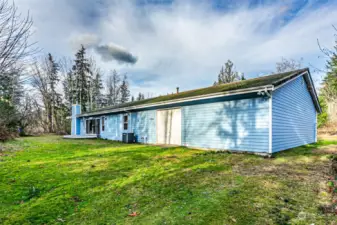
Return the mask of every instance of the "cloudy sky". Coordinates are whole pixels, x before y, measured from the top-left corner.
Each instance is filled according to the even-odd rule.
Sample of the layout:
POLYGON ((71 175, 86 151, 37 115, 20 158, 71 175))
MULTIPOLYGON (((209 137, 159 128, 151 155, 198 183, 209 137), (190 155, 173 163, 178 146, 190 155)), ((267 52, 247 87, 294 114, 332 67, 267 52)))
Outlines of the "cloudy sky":
MULTIPOLYGON (((269 1, 257 0, 247 1, 225 0, 194 1, 148 0, 131 1, 93 0, 15 0, 17 7, 24 13, 29 11, 34 21, 34 34, 32 38, 45 53, 49 52, 57 56, 73 56, 81 43, 87 45, 90 54, 96 57, 99 65, 107 74, 112 68, 129 75, 132 93, 142 92, 157 95, 175 91, 175 87, 179 86, 182 91, 212 85, 222 64, 229 59, 233 61, 238 71, 243 72, 249 78, 260 76, 274 71, 276 62, 283 58, 302 59, 303 67, 308 67, 309 63, 318 68, 324 68, 325 59, 323 59, 317 45, 318 38, 323 46, 331 48, 334 44, 334 31, 331 24, 337 25, 337 1, 331 1, 269 1)), ((318 84, 322 74, 313 73, 314 78, 318 84)))

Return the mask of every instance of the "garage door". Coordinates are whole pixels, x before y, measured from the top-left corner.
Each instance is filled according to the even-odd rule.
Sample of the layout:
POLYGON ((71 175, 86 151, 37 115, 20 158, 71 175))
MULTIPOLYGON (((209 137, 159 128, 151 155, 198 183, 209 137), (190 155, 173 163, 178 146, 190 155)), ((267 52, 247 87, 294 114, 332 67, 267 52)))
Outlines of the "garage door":
POLYGON ((157 113, 157 143, 160 144, 166 144, 181 145, 181 109, 171 109, 167 110, 158 110, 157 113))

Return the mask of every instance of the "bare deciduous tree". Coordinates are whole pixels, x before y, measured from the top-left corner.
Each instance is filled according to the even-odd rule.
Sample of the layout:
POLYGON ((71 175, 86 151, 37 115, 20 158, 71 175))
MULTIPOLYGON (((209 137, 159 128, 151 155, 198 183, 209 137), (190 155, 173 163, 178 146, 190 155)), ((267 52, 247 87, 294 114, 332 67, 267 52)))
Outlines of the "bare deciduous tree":
POLYGON ((215 84, 214 85, 229 83, 240 80, 244 80, 245 79, 243 74, 240 76, 238 72, 235 70, 233 62, 230 60, 228 60, 225 64, 225 68, 223 65, 218 75, 218 81, 213 83, 215 84))
POLYGON ((32 48, 34 44, 29 43, 29 38, 31 34, 31 28, 33 23, 31 18, 28 13, 28 15, 22 19, 20 14, 18 13, 17 8, 14 3, 10 3, 6 0, 2 0, 0 3, 0 74, 10 71, 15 67, 21 67, 25 60, 27 56, 31 55, 36 49, 32 48))
POLYGON ((120 74, 118 74, 116 70, 113 70, 106 80, 106 86, 108 91, 107 95, 108 105, 116 105, 120 103, 120 99, 121 89, 120 90, 121 83, 121 79, 120 74))
POLYGON ((301 61, 299 61, 292 59, 286 59, 282 57, 281 61, 276 63, 276 73, 280 73, 287 72, 294 70, 300 69, 302 64, 301 61))

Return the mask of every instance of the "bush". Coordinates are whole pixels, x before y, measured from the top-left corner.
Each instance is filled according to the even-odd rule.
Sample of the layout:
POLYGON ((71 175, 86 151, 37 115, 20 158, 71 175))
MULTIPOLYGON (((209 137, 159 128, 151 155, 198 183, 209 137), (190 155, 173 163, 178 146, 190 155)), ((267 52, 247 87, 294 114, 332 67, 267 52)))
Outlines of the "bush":
POLYGON ((19 133, 17 132, 18 126, 18 116, 15 109, 8 101, 1 99, 0 100, 0 141, 6 141, 6 140, 14 138, 19 133))
POLYGON ((323 96, 320 96, 319 98, 320 106, 321 104, 322 113, 318 114, 317 120, 317 124, 318 128, 320 128, 327 124, 328 121, 327 106, 326 102, 323 96))

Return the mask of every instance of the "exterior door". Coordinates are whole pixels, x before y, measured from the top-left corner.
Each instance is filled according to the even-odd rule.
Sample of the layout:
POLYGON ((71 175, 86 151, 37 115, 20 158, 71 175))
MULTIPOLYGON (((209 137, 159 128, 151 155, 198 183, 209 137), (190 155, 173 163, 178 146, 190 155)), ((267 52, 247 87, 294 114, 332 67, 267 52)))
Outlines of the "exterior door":
POLYGON ((177 108, 179 109, 159 110, 157 112, 157 143, 160 144, 164 144, 181 145, 181 109, 177 108))
POLYGON ((101 131, 100 123, 100 119, 96 119, 96 134, 99 135, 100 135, 100 129, 101 131))

